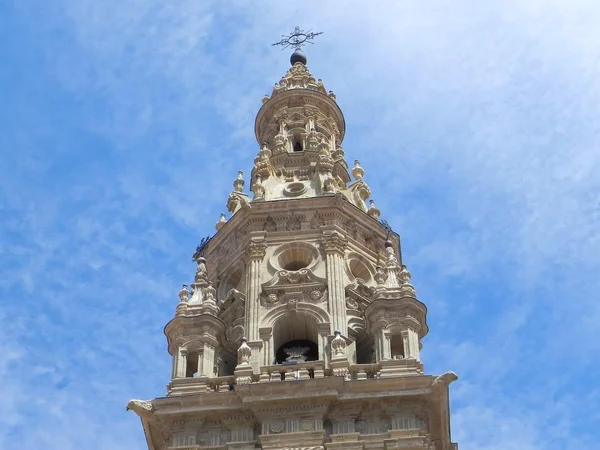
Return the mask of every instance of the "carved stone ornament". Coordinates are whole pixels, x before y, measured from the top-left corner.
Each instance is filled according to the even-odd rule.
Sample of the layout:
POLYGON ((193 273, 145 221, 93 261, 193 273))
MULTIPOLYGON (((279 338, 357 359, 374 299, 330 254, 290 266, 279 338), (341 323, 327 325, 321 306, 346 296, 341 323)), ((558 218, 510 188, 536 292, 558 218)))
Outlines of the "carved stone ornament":
POLYGON ((381 266, 377 266, 376 268, 376 272, 374 276, 374 278, 376 282, 379 287, 384 287, 386 278, 385 272, 384 272, 382 267, 381 266))
POLYGON ((309 347, 292 347, 288 348, 284 348, 283 351, 287 354, 286 361, 291 362, 295 361, 298 362, 304 362, 307 360, 307 356, 305 354, 309 349, 309 347))
POLYGON ((248 259, 263 259, 266 253, 267 245, 266 241, 250 241, 245 249, 244 254, 248 259))
POLYGON ((195 277, 195 283, 199 284, 201 283, 205 283, 209 280, 207 280, 208 274, 206 266, 206 262, 205 258, 201 257, 199 257, 197 263, 198 263, 196 272, 195 277))
POLYGON ((241 339, 242 343, 238 349, 237 354, 238 352, 238 357, 239 365, 244 366, 245 366, 249 365, 250 357, 251 359, 252 352, 251 348, 247 345, 247 338, 244 337, 241 339))
POLYGON ((278 231, 277 230, 277 224, 275 220, 270 216, 268 216, 265 221, 263 225, 263 231, 272 232, 278 231))
POLYGON ((239 171, 237 176, 233 183, 234 189, 234 191, 239 193, 243 192, 243 188, 245 183, 243 176, 243 172, 239 171))
POLYGON ((184 284, 179 292, 179 296, 180 302, 187 302, 189 298, 190 293, 188 289, 186 284, 184 284))
POLYGON ((310 228, 313 229, 319 229, 320 227, 325 225, 325 221, 319 212, 317 210, 311 219, 310 224, 310 228))
POLYGON ((281 419, 276 419, 271 422, 269 427, 270 433, 277 434, 282 433, 285 429, 285 421, 281 419))
POLYGON ((126 409, 127 411, 131 410, 135 412, 139 417, 152 413, 153 407, 152 403, 150 401, 146 401, 133 399, 128 402, 126 409))
POLYGON ((358 310, 359 306, 357 301, 354 299, 350 297, 346 297, 346 306, 348 309, 357 310, 358 310))
POLYGON ((352 174, 356 180, 362 180, 362 177, 363 179, 365 173, 364 169, 360 166, 359 160, 355 160, 354 163, 354 167, 352 170, 352 174))
POLYGON ((262 179, 261 175, 257 175, 256 180, 253 186, 254 200, 264 200, 265 196, 265 189, 263 185, 262 184, 262 179))
POLYGON ((335 333, 335 337, 331 342, 331 347, 333 351, 334 355, 333 353, 334 358, 337 357, 343 357, 346 346, 346 340, 341 336, 341 332, 336 330, 335 333))
POLYGON ((218 232, 227 222, 225 213, 221 213, 220 217, 215 226, 218 232))
POLYGON ((346 238, 339 233, 333 232, 323 236, 322 241, 323 247, 326 253, 333 253, 335 252, 340 253, 344 253, 347 246, 347 242, 346 238))
POLYGON ((381 215, 381 213, 380 209, 376 207, 374 200, 370 200, 369 204, 369 208, 367 212, 369 216, 377 220, 379 220, 381 215))

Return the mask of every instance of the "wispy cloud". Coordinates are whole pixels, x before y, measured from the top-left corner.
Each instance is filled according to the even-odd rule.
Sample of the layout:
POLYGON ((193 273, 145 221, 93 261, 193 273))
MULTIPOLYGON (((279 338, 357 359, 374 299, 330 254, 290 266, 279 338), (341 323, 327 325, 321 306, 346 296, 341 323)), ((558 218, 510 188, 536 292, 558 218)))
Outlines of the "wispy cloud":
POLYGON ((0 448, 51 448, 146 448, 138 419, 123 412, 128 398, 162 396, 170 367, 161 328, 174 312, 177 287, 191 277, 190 253, 201 237, 211 233, 239 168, 248 172, 257 150, 252 124, 262 97, 287 69, 287 54, 267 46, 296 24, 325 31, 318 44, 308 49, 310 70, 336 92, 349 128, 344 144, 348 159, 360 159, 379 207, 403 239, 403 252, 421 299, 428 304, 430 332, 423 352, 428 371, 456 370, 462 378, 452 386, 453 432, 462 449, 542 449, 590 447, 597 440, 598 394, 595 384, 598 357, 600 218, 600 80, 598 62, 600 5, 592 1, 550 2, 513 0, 499 4, 441 1, 425 4, 381 1, 364 2, 193 2, 63 0, 0 5, 0 56, 9 70, 0 74, 0 146, 2 154, 0 169, 0 288, 3 314, 0 318, 0 378, 7 389, 0 406, 0 448))

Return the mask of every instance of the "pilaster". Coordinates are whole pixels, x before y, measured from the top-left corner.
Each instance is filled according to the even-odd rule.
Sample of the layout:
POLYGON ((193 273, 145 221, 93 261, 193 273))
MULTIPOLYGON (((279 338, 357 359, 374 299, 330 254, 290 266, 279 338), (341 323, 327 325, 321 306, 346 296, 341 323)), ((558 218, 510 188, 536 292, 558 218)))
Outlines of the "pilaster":
POLYGON ((345 302, 344 267, 344 254, 347 247, 347 239, 337 230, 324 230, 322 238, 322 243, 326 258, 326 264, 329 298, 329 307, 332 325, 335 330, 340 330, 343 334, 347 334, 347 322, 345 302))
POLYGON ((250 342, 259 341, 259 316, 258 312, 261 275, 261 265, 266 253, 267 245, 265 238, 266 233, 262 232, 257 232, 252 234, 251 239, 244 252, 247 268, 246 272, 247 279, 246 286, 247 290, 246 301, 246 334, 250 342))

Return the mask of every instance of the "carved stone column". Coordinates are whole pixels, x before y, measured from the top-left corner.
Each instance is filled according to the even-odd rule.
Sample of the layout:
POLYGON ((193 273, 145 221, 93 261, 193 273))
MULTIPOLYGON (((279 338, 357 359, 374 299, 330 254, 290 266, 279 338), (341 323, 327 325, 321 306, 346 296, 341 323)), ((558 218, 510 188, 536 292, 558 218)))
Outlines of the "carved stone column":
POLYGON ((264 232, 255 233, 244 252, 244 256, 246 260, 246 286, 247 292, 246 297, 245 326, 246 334, 248 338, 248 344, 253 351, 250 363, 253 368, 255 373, 259 373, 260 360, 262 345, 259 333, 259 297, 261 290, 261 265, 266 253, 267 245, 264 232))
POLYGON ((223 423, 231 432, 231 437, 227 445, 227 449, 246 450, 251 450, 255 449, 254 428, 254 420, 251 413, 243 413, 241 414, 231 414, 226 416, 222 419, 223 423))
POLYGON ((258 310, 260 289, 261 291, 260 279, 261 265, 267 249, 267 244, 264 238, 264 232, 261 236, 257 236, 250 241, 244 253, 247 267, 246 272, 247 279, 246 284, 247 293, 246 298, 246 334, 250 342, 255 341, 259 339, 259 319, 258 310))
POLYGON ((407 358, 413 358, 420 361, 419 337, 417 331, 411 328, 408 328, 407 333, 405 344, 405 354, 407 358))
POLYGON ((260 338, 263 343, 263 354, 261 360, 261 366, 267 366, 272 365, 275 357, 273 346, 273 331, 272 327, 267 327, 263 328, 260 328, 259 331, 260 338))
POLYGON ((326 257, 326 266, 327 270, 329 311, 330 312, 332 325, 334 330, 339 330, 343 335, 347 334, 347 322, 345 302, 344 269, 344 253, 347 246, 347 241, 345 237, 337 231, 325 231, 322 241, 326 257))
POLYGON ((176 354, 174 355, 175 361, 175 371, 174 378, 185 378, 186 374, 187 350, 184 348, 179 347, 176 354))
POLYGON ((355 428, 355 422, 360 412, 361 407, 360 404, 355 404, 351 405, 344 405, 333 408, 328 415, 332 425, 331 443, 324 444, 328 450, 360 450, 364 449, 364 442, 358 440, 360 435, 355 428))
POLYGON ((197 371, 200 376, 212 376, 214 372, 214 368, 216 360, 215 355, 215 347, 207 343, 203 342, 201 348, 198 352, 198 366, 197 371))

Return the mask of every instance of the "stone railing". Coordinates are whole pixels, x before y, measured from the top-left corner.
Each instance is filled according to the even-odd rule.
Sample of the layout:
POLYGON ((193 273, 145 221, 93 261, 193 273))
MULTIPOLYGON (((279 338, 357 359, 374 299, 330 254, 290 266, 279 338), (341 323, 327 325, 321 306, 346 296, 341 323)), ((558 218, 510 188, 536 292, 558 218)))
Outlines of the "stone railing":
MULTIPOLYGON (((324 361, 299 362, 295 364, 280 364, 260 367, 260 374, 251 374, 251 383, 261 383, 318 379, 335 376, 342 376, 348 381, 354 381, 401 376, 418 375, 423 373, 423 366, 418 360, 410 359, 402 359, 386 360, 378 363, 366 364, 351 364, 347 362, 341 370, 335 371, 331 368, 326 368, 324 361)), ((234 375, 229 376, 211 377, 177 378, 169 382, 167 395, 172 396, 202 393, 227 392, 233 390, 238 383, 234 375)))
POLYGON ((295 364, 282 364, 267 366, 263 366, 260 368, 261 372, 256 381, 261 382, 283 381, 304 380, 319 378, 324 378, 326 375, 325 365, 324 361, 310 361, 308 362, 299 362, 295 364))

